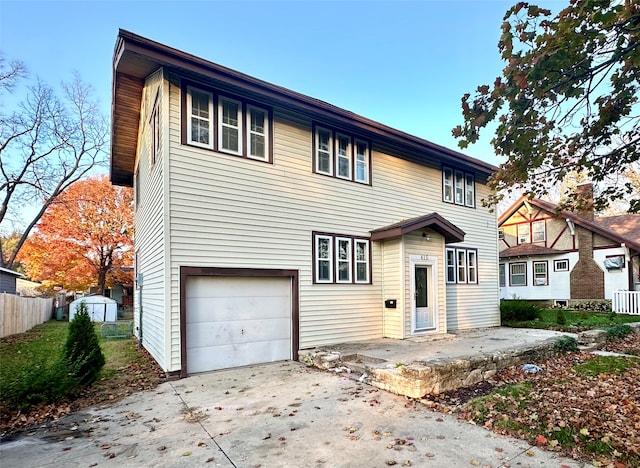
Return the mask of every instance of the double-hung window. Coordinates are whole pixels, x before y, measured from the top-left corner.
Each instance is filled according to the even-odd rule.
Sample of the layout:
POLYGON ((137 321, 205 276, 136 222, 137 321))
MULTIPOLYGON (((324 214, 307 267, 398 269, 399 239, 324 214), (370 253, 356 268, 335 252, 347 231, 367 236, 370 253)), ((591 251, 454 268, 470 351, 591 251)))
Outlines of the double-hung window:
POLYGON ((346 235, 313 233, 314 253, 314 283, 370 283, 371 268, 370 261, 370 240, 346 235))
POLYGON ((355 250, 356 274, 355 283, 370 283, 370 278, 369 245, 370 245, 368 240, 361 240, 355 239, 355 250))
POLYGON ((534 221, 531 226, 532 228, 532 242, 544 242, 546 239, 545 227, 545 223, 544 219, 539 221, 534 221))
POLYGON ((352 158, 351 137, 338 133, 336 135, 336 167, 337 177, 345 179, 351 179, 352 163, 352 158))
POLYGON ((470 207, 475 207, 475 179, 473 174, 448 167, 442 167, 443 183, 443 202, 450 203, 470 207))
POLYGON ((370 184, 370 167, 371 163, 370 144, 364 139, 340 131, 313 124, 313 172, 364 184, 370 184))
POLYGON ((548 265, 547 261, 538 261, 533 263, 534 286, 543 286, 548 285, 548 265))
POLYGON ((270 163, 272 161, 271 152, 272 115, 269 109, 240 99, 218 94, 186 84, 183 96, 183 132, 182 143, 242 157, 270 163))
POLYGON ((247 105, 247 117, 246 121, 247 127, 246 131, 248 136, 248 147, 247 156, 250 158, 268 161, 269 127, 269 116, 267 110, 251 105, 247 105))
POLYGON ((336 281, 340 283, 351 283, 352 263, 352 239, 349 238, 335 237, 336 247, 336 253, 337 275, 336 281))
POLYGON ((446 275, 446 282, 451 284, 455 283, 464 284, 478 284, 477 249, 471 248, 445 248, 446 275))
POLYGON ((506 267, 504 263, 500 264, 499 265, 499 287, 505 287, 506 285, 506 267))
POLYGON ((526 273, 526 263, 509 263, 509 278, 511 286, 526 286, 527 282, 526 273))
POLYGON ((316 133, 315 137, 316 145, 316 166, 315 168, 316 172, 328 175, 333 175, 333 164, 332 141, 332 131, 320 127, 316 127, 316 133))
POLYGON ((318 283, 329 283, 333 282, 333 265, 332 250, 333 236, 317 235, 315 237, 315 281, 318 283))
POLYGON ((241 123, 242 105, 239 101, 234 100, 224 97, 220 97, 219 100, 219 150, 235 154, 242 154, 242 127, 241 123))
POLYGON ((189 144, 209 149, 213 149, 213 97, 212 93, 196 89, 188 86, 187 91, 187 140, 189 144))
POLYGON ((524 223, 522 224, 518 224, 517 226, 517 230, 518 244, 529 243, 530 241, 530 224, 528 223, 524 223))
POLYGON ((369 154, 369 148, 368 143, 362 140, 356 140, 355 144, 356 150, 355 178, 354 181, 367 184, 369 181, 369 163, 370 159, 369 154))

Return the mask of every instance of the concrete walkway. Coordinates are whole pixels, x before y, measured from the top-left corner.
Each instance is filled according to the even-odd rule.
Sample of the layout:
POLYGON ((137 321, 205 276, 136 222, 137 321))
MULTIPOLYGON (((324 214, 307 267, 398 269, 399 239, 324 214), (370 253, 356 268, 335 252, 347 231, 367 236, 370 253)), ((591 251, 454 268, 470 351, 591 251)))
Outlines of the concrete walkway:
POLYGON ((449 467, 463 466, 500 467, 580 467, 584 465, 529 446, 526 442, 497 435, 482 428, 458 421, 452 416, 431 411, 413 400, 389 393, 334 373, 320 371, 297 362, 287 362, 208 373, 163 384, 153 391, 141 392, 110 406, 93 408, 37 430, 27 436, 0 444, 0 467, 185 467, 190 466, 257 467, 368 467, 406 466, 449 467))

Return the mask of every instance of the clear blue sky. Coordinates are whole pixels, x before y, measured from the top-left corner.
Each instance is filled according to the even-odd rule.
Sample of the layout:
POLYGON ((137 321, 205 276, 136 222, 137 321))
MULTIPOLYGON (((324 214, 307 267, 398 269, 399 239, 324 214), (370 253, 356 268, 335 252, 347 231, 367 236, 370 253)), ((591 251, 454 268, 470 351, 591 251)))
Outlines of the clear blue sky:
MULTIPOLYGON (((491 83, 503 67, 497 48, 503 14, 516 0, 384 1, 323 2, 301 1, 184 1, 0 1, 0 48, 5 58, 23 60, 32 74, 55 86, 70 78, 74 70, 95 89, 106 114, 110 113, 112 56, 118 28, 124 29, 242 72, 328 102, 366 117, 457 150, 457 142, 451 135, 451 129, 461 122, 460 97, 480 84, 491 83)), ((487 133, 481 141, 463 152, 494 164, 501 162, 492 154, 487 133)), ((541 1, 555 11, 566 2, 541 1)))

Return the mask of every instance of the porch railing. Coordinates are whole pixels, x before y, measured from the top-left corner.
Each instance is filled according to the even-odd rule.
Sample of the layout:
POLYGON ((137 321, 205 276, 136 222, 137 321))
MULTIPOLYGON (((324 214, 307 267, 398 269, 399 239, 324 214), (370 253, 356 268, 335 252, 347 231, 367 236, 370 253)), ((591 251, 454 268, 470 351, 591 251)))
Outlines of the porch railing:
POLYGON ((613 312, 618 313, 637 315, 640 315, 640 291, 628 291, 618 290, 613 292, 612 301, 612 308, 613 312))

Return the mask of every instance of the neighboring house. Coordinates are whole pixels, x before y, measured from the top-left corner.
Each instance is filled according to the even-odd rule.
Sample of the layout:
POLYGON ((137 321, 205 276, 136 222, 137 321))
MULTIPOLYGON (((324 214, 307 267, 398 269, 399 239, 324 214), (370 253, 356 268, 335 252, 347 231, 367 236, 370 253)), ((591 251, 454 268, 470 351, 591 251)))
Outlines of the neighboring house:
MULTIPOLYGON (((546 201, 521 197, 499 219, 499 255, 500 297, 543 301, 565 305, 570 300, 594 300, 611 299, 614 290, 634 291, 640 289, 640 215, 633 214, 595 219, 593 211, 571 212, 559 211, 557 205, 546 201)), ((592 194, 591 183, 578 187, 587 195, 592 194)))
POLYGON ((15 271, 0 267, 0 293, 17 294, 17 279, 23 275, 20 273, 15 271))
POLYGON ((42 283, 30 281, 21 278, 17 278, 16 284, 17 294, 24 297, 36 297, 43 296, 46 295, 38 290, 42 285, 42 283))
POLYGON ((400 339, 499 324, 496 217, 479 201, 490 194, 485 182, 496 167, 383 125, 321 101, 251 77, 125 31, 120 31, 114 52, 111 167, 112 183, 135 187, 135 325, 143 344, 164 370, 178 375, 262 362, 297 359, 298 349, 384 337, 400 339))

